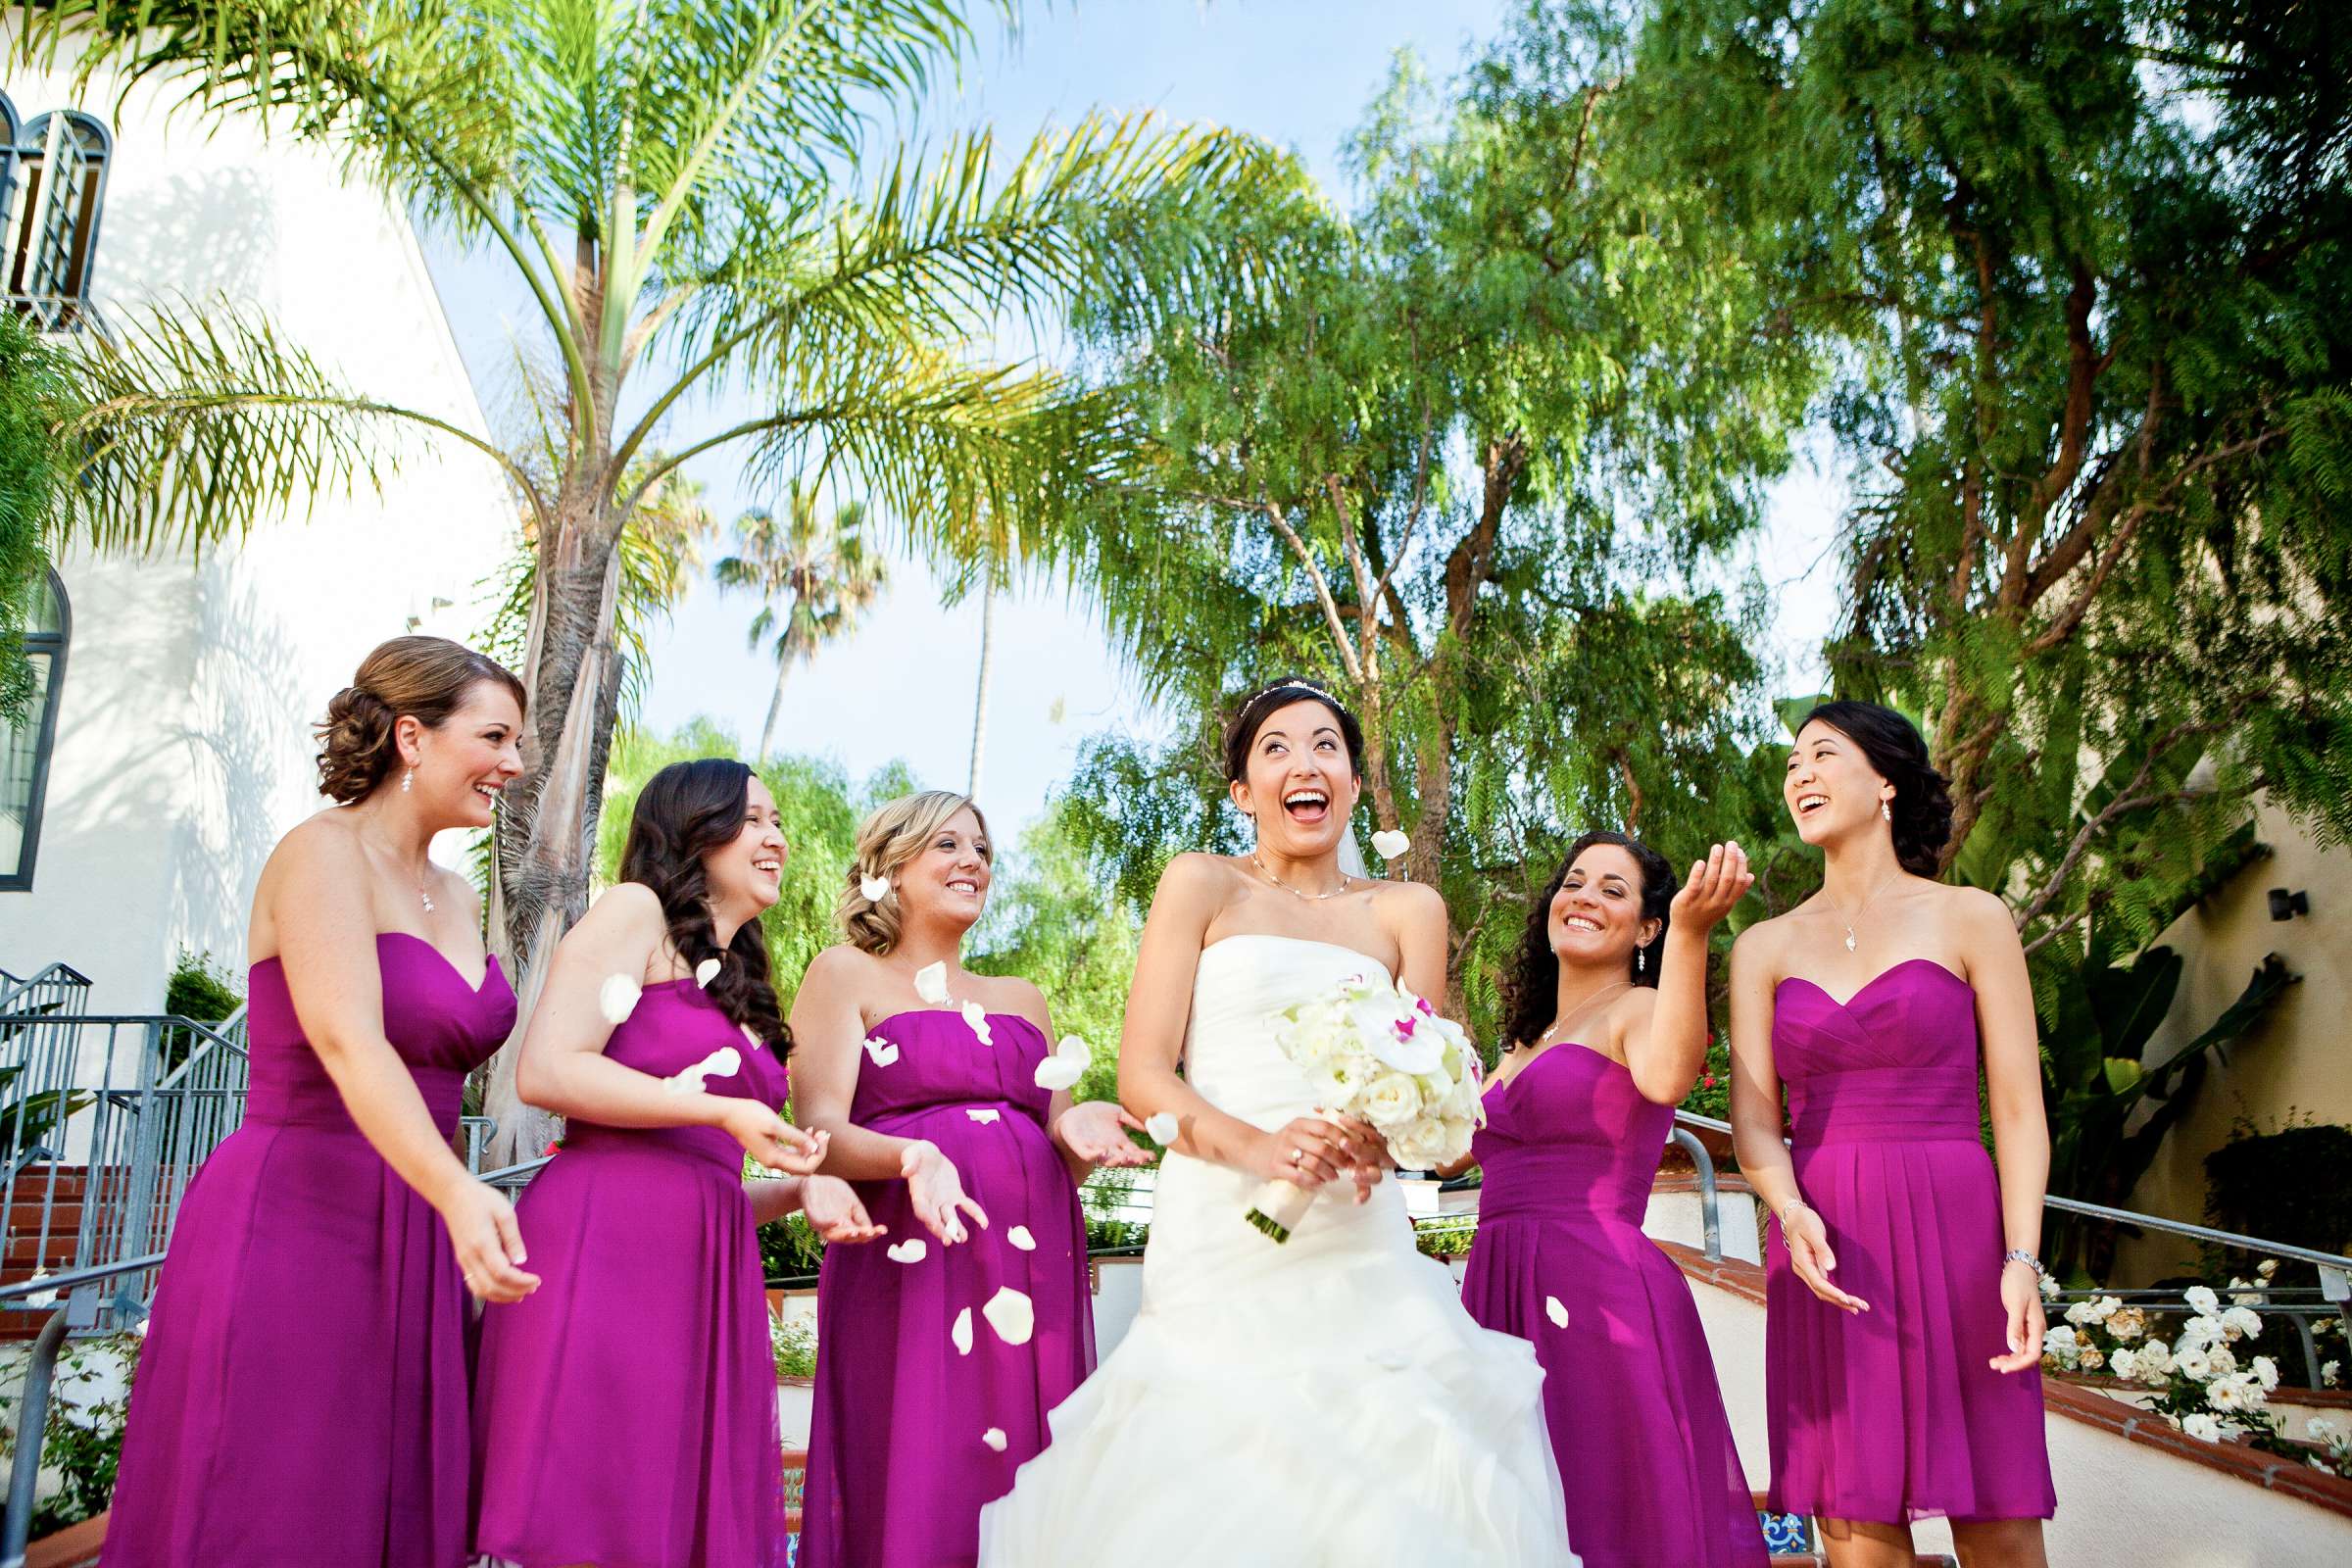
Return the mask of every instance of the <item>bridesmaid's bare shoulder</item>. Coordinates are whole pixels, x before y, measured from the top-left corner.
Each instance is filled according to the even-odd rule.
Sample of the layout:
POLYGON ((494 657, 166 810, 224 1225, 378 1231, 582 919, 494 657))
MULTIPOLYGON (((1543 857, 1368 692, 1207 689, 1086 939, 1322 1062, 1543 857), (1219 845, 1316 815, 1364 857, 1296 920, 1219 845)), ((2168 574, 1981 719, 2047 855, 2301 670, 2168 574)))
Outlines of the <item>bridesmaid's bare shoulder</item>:
POLYGON ((1790 941, 1799 923, 1792 918, 1804 906, 1799 906, 1747 926, 1737 935, 1732 946, 1730 963, 1735 986, 1748 980, 1761 979, 1769 988, 1788 976, 1787 961, 1790 941))

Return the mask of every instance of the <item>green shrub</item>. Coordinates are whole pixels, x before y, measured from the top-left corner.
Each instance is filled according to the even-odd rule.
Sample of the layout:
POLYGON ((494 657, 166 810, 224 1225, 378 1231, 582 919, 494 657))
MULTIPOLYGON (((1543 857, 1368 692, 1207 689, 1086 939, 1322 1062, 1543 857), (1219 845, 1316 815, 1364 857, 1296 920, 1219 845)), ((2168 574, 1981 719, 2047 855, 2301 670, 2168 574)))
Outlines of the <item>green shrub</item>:
MULTIPOLYGON (((59 1490, 33 1507, 30 1536, 37 1539, 98 1515, 110 1507, 120 1459, 132 1384, 144 1339, 134 1333, 125 1333, 95 1340, 72 1342, 60 1360, 52 1387, 43 1441, 42 1468, 59 1476, 59 1490), (98 1373, 93 1363, 108 1354, 121 1360, 122 1386, 118 1396, 81 1397, 81 1385, 98 1373)), ((0 1396, 0 1462, 13 1458, 16 1406, 23 1394, 21 1385, 0 1396)))
POLYGON ((816 1356, 817 1331, 815 1318, 804 1315, 788 1317, 770 1317, 771 1341, 777 1379, 808 1379, 813 1377, 816 1356))

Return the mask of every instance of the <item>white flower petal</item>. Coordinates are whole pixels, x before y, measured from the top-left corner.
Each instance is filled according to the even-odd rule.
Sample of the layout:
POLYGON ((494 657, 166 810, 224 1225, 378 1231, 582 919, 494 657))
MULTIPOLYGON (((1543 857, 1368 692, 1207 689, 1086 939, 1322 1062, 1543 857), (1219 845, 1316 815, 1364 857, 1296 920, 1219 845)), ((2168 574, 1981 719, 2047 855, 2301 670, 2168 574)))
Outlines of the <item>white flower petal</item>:
POLYGON ((967 1001, 961 1004, 960 1012, 964 1021, 973 1031, 982 1046, 993 1047, 993 1036, 986 1010, 979 1002, 967 1001))
POLYGON ((1000 1111, 994 1108, 967 1108, 966 1115, 972 1122, 983 1125, 995 1124, 1001 1120, 1000 1111))
POLYGON ((1545 1314, 1556 1328, 1565 1328, 1569 1320, 1569 1311, 1556 1297, 1547 1295, 1545 1298, 1545 1314))
POLYGON ((982 1307, 982 1313, 999 1337, 1009 1345, 1020 1346, 1029 1343, 1034 1334, 1034 1313, 1030 1297, 1006 1285, 1001 1288, 982 1307))
POLYGON ((859 892, 868 902, 879 904, 891 892, 891 884, 886 876, 861 877, 859 884, 859 892))
POLYGON ((924 1239, 916 1237, 889 1246, 885 1249, 886 1254, 891 1260, 904 1264, 919 1263, 927 1256, 928 1247, 924 1239))
POLYGON ((1002 1429, 993 1427, 986 1430, 982 1435, 982 1442, 996 1452, 1003 1452, 1006 1450, 1008 1444, 1007 1436, 1002 1429))
POLYGON ((974 1339, 971 1308, 965 1307, 959 1311, 952 1326, 951 1339, 959 1355, 968 1355, 972 1349, 974 1339))
POLYGON ((1146 1134, 1155 1143, 1163 1147, 1172 1145, 1180 1135, 1180 1122, 1175 1114, 1163 1111, 1150 1116, 1146 1121, 1146 1134))
POLYGON ((760 1049, 763 1043, 759 1034, 747 1023, 739 1026, 740 1031, 753 1049, 760 1049))
POLYGON ((1084 1064, 1072 1062, 1058 1055, 1042 1058, 1034 1069, 1033 1078, 1037 1086, 1052 1094, 1073 1088, 1085 1071, 1084 1064))
POLYGON ((900 1059, 900 1049, 896 1044, 869 1036, 862 1044, 874 1067, 888 1067, 900 1059))
POLYGON ((716 957, 710 957, 703 960, 695 967, 694 976, 698 988, 707 989, 711 980, 715 978, 721 967, 721 960, 716 957))
POLYGON ((1034 1250, 1037 1245, 1032 1235, 1025 1226, 1015 1225, 1006 1232, 1006 1240, 1015 1249, 1024 1251, 1034 1250))
POLYGON ((1399 831, 1379 831, 1370 836, 1373 849, 1386 860, 1395 860, 1406 854, 1410 847, 1410 841, 1407 835, 1399 831))
POLYGON ((626 1021, 641 999, 641 989, 635 980, 628 975, 615 973, 604 980, 599 992, 599 1010, 606 1020, 616 1026, 626 1021))
POLYGON ((741 1071, 743 1060, 741 1053, 731 1046, 719 1048, 698 1062, 663 1080, 665 1087, 670 1094, 683 1095, 705 1090, 707 1078, 731 1078, 741 1071))
POLYGON ((937 1005, 948 1001, 948 993, 944 960, 924 966, 912 977, 917 996, 926 1004, 937 1005))

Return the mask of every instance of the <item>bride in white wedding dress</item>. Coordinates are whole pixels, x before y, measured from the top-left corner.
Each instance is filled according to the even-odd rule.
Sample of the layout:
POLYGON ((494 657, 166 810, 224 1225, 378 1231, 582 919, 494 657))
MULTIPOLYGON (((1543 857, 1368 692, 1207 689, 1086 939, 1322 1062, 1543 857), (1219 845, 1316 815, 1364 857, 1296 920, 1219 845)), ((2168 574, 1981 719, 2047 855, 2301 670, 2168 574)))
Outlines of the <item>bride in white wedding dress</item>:
POLYGON ((1338 856, 1358 792, 1359 728, 1336 699, 1299 680, 1264 689, 1239 710, 1225 754, 1234 802, 1257 823, 1256 850, 1244 857, 1183 855, 1163 874, 1141 943, 1122 1042, 1120 1100, 1138 1116, 1174 1115, 1179 1131, 1159 1170, 1140 1312, 1115 1353, 1051 1415, 1052 1443, 982 1514, 980 1563, 990 1568, 1138 1560, 1168 1568, 1396 1564, 1526 1568, 1573 1565, 1560 1485, 1539 1401, 1542 1375, 1527 1342, 1476 1326, 1445 1266, 1418 1254, 1397 1185, 1381 1179, 1370 1128, 1318 1117, 1306 1079, 1275 1044, 1280 1009, 1326 994, 1349 976, 1399 977, 1419 995, 1444 996, 1446 915, 1434 889, 1346 875, 1338 856), (1245 1220, 1257 1186, 1277 1175, 1322 1190, 1285 1246, 1245 1220))

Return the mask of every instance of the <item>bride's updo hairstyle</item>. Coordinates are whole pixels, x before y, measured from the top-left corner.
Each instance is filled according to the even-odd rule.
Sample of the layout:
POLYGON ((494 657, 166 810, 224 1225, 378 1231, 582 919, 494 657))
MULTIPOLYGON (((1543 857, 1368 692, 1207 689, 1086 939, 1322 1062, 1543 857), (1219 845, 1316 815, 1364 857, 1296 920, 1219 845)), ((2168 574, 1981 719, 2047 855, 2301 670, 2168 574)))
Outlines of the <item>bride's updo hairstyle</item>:
POLYGON ((1950 837, 1953 811, 1947 781, 1932 762, 1927 745, 1912 722, 1897 710, 1876 704, 1854 701, 1831 701, 1819 705, 1806 713, 1796 730, 1818 720, 1855 744, 1876 771, 1893 786, 1896 794, 1888 806, 1894 850, 1900 866, 1916 875, 1934 879, 1940 870, 1940 851, 1950 837))
POLYGON ((871 811, 858 829, 854 858, 836 906, 836 918, 851 944, 874 956, 888 956, 901 936, 901 912, 895 888, 878 900, 867 899, 860 884, 868 878, 890 879, 922 853, 942 827, 962 810, 969 809, 978 821, 985 846, 983 858, 993 862, 993 843, 984 814, 969 797, 951 791, 926 791, 893 801, 871 811))
POLYGON ((710 957, 723 960, 702 993, 735 1024, 754 1033, 780 1058, 789 1054, 792 1040, 773 988, 763 923, 758 916, 742 923, 725 950, 716 945, 704 857, 732 844, 744 832, 751 767, 733 759, 710 758, 671 763, 658 771, 638 793, 618 868, 618 880, 650 887, 662 904, 668 942, 690 972, 710 957))
POLYGON ((1658 986, 1663 943, 1669 929, 1671 904, 1680 887, 1671 865, 1659 852, 1627 834, 1597 829, 1576 839, 1532 906, 1518 958, 1503 987, 1506 1018, 1504 1039, 1511 1050, 1533 1043, 1550 1023, 1558 999, 1558 960, 1549 941, 1550 906, 1575 863, 1590 848, 1606 844, 1624 849, 1636 862, 1641 878, 1641 921, 1656 920, 1656 935, 1629 956, 1626 978, 1638 986, 1658 986))
POLYGON ((1269 716, 1292 703, 1302 700, 1318 702, 1334 714, 1348 756, 1351 773, 1360 779, 1363 737, 1358 720, 1338 698, 1318 684, 1298 676, 1287 676, 1257 690, 1241 702, 1227 727, 1224 748, 1224 765, 1228 784, 1246 780, 1250 750, 1269 716))
POLYGON ((502 664, 452 640, 410 634, 379 644, 361 663, 351 683, 330 699, 324 720, 314 726, 320 746, 317 759, 320 793, 343 805, 364 800, 385 781, 398 763, 397 718, 411 715, 429 728, 439 729, 464 704, 475 686, 488 681, 505 686, 519 710, 528 710, 523 683, 502 664))

